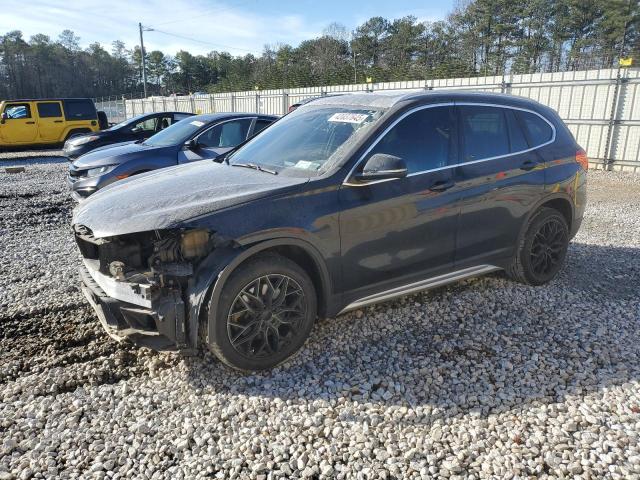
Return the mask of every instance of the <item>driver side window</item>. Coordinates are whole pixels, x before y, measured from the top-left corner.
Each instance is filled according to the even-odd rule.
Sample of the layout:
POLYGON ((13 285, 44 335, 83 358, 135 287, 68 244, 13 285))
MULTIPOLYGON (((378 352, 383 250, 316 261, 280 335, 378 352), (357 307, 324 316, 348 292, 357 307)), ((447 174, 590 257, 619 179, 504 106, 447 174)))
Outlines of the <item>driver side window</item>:
POLYGON ((145 132, 154 132, 156 127, 157 118, 152 118, 138 123, 132 128, 132 132, 136 133, 145 132))
POLYGON ((205 147, 233 147, 241 143, 246 139, 252 119, 241 119, 220 124, 213 127, 198 137, 198 143, 205 147))
POLYGON ((452 107, 440 107, 426 108, 410 114, 393 127, 374 147, 369 154, 368 158, 377 153, 392 155, 403 159, 407 166, 408 174, 444 167, 452 163, 450 159, 452 154, 454 117, 452 107))

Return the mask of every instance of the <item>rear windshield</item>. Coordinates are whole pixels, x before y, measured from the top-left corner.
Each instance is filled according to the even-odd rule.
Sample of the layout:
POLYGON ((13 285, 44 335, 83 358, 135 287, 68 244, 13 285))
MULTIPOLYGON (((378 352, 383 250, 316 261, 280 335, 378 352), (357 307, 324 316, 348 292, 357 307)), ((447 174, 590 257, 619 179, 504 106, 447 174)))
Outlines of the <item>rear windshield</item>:
POLYGON ((355 141, 365 135, 382 115, 385 110, 366 107, 352 107, 331 105, 329 106, 300 108, 282 118, 230 156, 228 161, 232 164, 253 164, 281 172, 285 172, 297 176, 316 176, 341 159, 343 155, 355 141))
POLYGON ((96 120, 97 116, 95 107, 92 101, 88 99, 81 99, 77 100, 64 100, 64 108, 65 118, 68 120, 96 120))

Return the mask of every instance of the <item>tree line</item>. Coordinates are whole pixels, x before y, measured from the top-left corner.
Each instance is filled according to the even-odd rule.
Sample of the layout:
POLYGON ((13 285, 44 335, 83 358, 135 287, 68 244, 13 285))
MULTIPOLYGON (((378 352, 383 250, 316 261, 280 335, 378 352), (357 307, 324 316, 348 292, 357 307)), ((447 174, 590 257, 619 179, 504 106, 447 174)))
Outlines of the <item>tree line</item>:
MULTIPOLYGON (((640 59, 640 3, 633 0, 459 0, 452 12, 443 21, 419 22, 413 15, 391 20, 380 17, 371 18, 350 32, 339 23, 330 24, 320 37, 304 41, 298 45, 266 45, 261 55, 235 56, 227 52, 212 51, 206 55, 194 55, 183 49, 173 56, 158 50, 144 52, 149 94, 189 93, 199 91, 215 92, 360 83, 370 79, 375 82, 401 80, 546 72, 616 67, 619 58, 633 56, 636 64, 640 59)), ((97 42, 81 49, 79 38, 71 31, 65 29, 56 40, 40 33, 26 40, 20 31, 12 31, 0 36, 0 98, 63 96, 74 97, 130 96, 142 91, 141 51, 138 46, 129 49, 122 41, 113 41, 110 52, 97 42)))

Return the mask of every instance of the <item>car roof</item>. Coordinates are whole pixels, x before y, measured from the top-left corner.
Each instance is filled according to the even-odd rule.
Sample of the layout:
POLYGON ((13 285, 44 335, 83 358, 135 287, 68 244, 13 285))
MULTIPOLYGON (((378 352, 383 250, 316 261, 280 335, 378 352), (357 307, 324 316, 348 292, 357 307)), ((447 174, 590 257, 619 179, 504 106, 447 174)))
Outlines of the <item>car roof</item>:
POLYGON ((160 116, 168 114, 177 114, 188 115, 193 116, 194 114, 189 112, 173 111, 163 111, 161 112, 149 112, 141 114, 136 115, 133 117, 128 118, 127 120, 140 119, 145 117, 160 116))
POLYGON ((539 108, 544 107, 537 102, 526 98, 500 93, 472 91, 466 90, 419 90, 407 91, 390 90, 390 91, 364 92, 327 96, 318 98, 298 108, 312 108, 321 105, 342 105, 377 108, 390 108, 400 104, 420 104, 444 102, 475 102, 526 107, 530 108, 534 106, 539 108))
POLYGON ((0 100, 0 101, 9 103, 22 102, 27 102, 50 101, 68 101, 70 100, 93 101, 89 98, 48 98, 26 99, 14 99, 0 100))
POLYGON ((278 117, 274 115, 261 114, 257 113, 247 112, 218 112, 220 113, 206 114, 202 114, 191 117, 191 120, 199 120, 207 122, 236 118, 249 117, 258 117, 276 120, 278 117))

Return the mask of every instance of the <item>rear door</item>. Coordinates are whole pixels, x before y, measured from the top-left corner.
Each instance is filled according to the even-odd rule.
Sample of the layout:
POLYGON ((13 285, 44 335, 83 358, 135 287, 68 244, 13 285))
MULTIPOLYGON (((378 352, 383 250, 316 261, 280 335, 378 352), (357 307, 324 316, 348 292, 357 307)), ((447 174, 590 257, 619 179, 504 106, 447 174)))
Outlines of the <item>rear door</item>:
POLYGON ((508 258, 513 254, 524 219, 531 208, 542 196, 544 191, 544 162, 535 148, 531 148, 517 115, 523 110, 503 106, 476 104, 459 104, 457 108, 459 117, 461 160, 454 173, 454 179, 460 192, 461 208, 456 249, 456 266, 463 267, 493 262, 508 258))
POLYGON ((2 136, 6 144, 20 144, 33 143, 37 142, 38 136, 38 131, 34 113, 31 109, 31 104, 27 102, 17 102, 15 103, 7 103, 2 113, 3 117, 0 127, 2 128, 2 136))
POLYGON ((42 142, 61 142, 65 127, 61 101, 47 101, 45 102, 37 102, 36 107, 38 115, 38 125, 39 137, 42 142))

